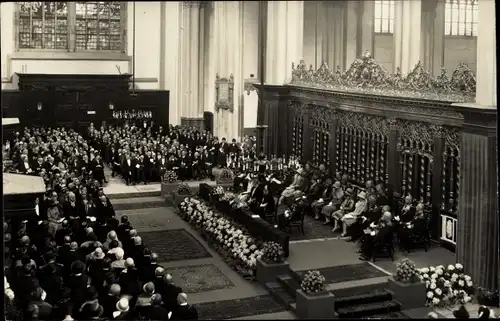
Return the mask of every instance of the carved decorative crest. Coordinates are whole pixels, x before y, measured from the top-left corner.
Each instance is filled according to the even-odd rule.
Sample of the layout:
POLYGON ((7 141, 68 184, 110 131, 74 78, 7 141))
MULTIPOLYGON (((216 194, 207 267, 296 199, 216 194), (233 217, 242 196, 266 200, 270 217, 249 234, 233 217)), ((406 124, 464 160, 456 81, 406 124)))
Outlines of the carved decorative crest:
POLYGON ((216 86, 215 88, 216 92, 216 96, 215 109, 217 112, 221 109, 226 110, 233 112, 233 100, 234 78, 232 73, 229 78, 220 78, 219 74, 216 74, 216 86))
POLYGON ((250 92, 252 91, 256 91, 256 89, 254 85, 254 83, 249 82, 245 82, 244 86, 244 90, 248 96, 249 94, 250 96, 250 92))
POLYGON ((446 74, 446 69, 442 69, 441 75, 434 77, 418 62, 413 70, 407 76, 402 75, 398 67, 394 75, 387 71, 373 59, 371 53, 365 52, 361 58, 356 59, 344 74, 337 66, 336 71, 331 70, 324 61, 318 70, 314 70, 311 65, 308 69, 303 59, 298 66, 292 65, 292 84, 315 87, 329 88, 340 91, 364 93, 381 95, 445 101, 464 102, 474 101, 476 88, 476 80, 474 75, 465 63, 460 63, 456 70, 452 73, 451 80, 446 74))

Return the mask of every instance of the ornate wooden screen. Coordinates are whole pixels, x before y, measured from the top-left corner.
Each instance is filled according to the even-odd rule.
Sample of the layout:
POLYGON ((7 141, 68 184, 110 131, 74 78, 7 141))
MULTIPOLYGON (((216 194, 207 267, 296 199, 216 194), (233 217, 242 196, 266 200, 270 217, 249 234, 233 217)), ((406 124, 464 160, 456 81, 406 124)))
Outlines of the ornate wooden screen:
POLYGON ((292 121, 292 155, 296 157, 301 160, 303 159, 303 155, 304 147, 303 149, 304 131, 304 125, 305 120, 304 113, 300 105, 291 105, 291 112, 293 116, 292 121))
POLYGON ((442 178, 441 209, 446 212, 456 214, 457 210, 460 181, 460 135, 456 129, 455 129, 445 131, 444 138, 443 169, 442 178))
POLYGON ((387 160, 389 128, 388 122, 383 117, 372 116, 351 112, 339 112, 338 119, 336 165, 337 171, 341 172, 349 175, 350 179, 358 184, 363 185, 366 181, 371 180, 377 183, 383 182, 387 183, 388 178, 387 171, 387 160))
POLYGON ((332 118, 327 116, 327 113, 334 113, 326 109, 327 108, 319 107, 314 109, 310 119, 310 125, 312 130, 313 140, 313 165, 316 166, 323 164, 329 167, 330 163, 329 155, 328 150, 330 135, 330 119, 332 118))
POLYGON ((423 123, 399 120, 397 124, 400 135, 400 139, 397 146, 400 154, 401 178, 401 191, 403 195, 411 195, 414 199, 427 205, 431 204, 432 198, 432 171, 434 159, 434 139, 439 133, 437 127, 423 123))

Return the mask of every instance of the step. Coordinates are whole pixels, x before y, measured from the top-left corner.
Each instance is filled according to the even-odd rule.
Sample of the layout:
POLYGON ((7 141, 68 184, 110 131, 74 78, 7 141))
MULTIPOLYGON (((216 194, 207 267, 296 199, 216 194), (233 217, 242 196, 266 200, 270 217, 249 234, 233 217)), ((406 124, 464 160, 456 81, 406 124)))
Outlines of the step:
POLYGON ((295 313, 296 311, 296 303, 294 302, 295 303, 291 303, 289 306, 290 310, 295 313))
POLYGON ((289 275, 278 275, 277 278, 278 283, 287 290, 290 295, 295 296, 296 290, 300 289, 300 284, 296 282, 294 278, 293 278, 289 275))
POLYGON ((278 302, 286 308, 288 309, 290 305, 290 304, 295 302, 295 296, 291 296, 285 288, 281 286, 278 282, 269 282, 265 284, 265 286, 277 302, 278 302))
POLYGON ((354 294, 356 295, 348 296, 336 297, 335 302, 335 308, 338 309, 356 305, 373 303, 380 302, 388 301, 392 300, 392 294, 385 290, 378 290, 373 292, 354 294))
POLYGON ((348 307, 336 309, 336 311, 338 314, 339 318, 358 318, 384 314, 388 314, 401 311, 401 304, 393 300, 387 300, 387 301, 368 303, 362 303, 358 305, 348 306, 348 307))
MULTIPOLYGON (((388 284, 386 279, 379 279, 381 280, 371 279, 373 280, 367 279, 369 280, 364 280, 364 284, 360 285, 355 285, 354 286, 355 282, 344 282, 343 287, 334 288, 334 289, 330 288, 329 291, 339 298, 345 297, 349 297, 362 294, 379 291, 383 291, 387 289, 388 284)), ((326 287, 329 288, 329 286, 326 287)))
POLYGON ((374 315, 369 317, 365 317, 365 319, 400 319, 398 320, 405 319, 413 319, 409 317, 409 316, 402 312, 393 312, 386 314, 382 314, 374 315))
POLYGON ((154 196, 152 197, 138 197, 122 199, 117 199, 112 201, 113 206, 116 212, 117 211, 129 210, 150 208, 166 207, 167 205, 163 196, 154 196))
POLYGON ((147 191, 141 192, 121 193, 114 193, 107 194, 110 200, 126 199, 131 198, 150 197, 154 197, 161 196, 161 191, 159 190, 157 191, 147 191))

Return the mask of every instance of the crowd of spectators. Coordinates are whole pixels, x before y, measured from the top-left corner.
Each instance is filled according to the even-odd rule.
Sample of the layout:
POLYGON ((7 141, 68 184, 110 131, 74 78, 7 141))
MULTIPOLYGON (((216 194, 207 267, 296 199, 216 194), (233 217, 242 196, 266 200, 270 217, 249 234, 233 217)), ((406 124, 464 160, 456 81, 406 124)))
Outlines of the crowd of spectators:
POLYGON ((3 154, 12 160, 11 171, 44 177, 46 192, 43 198, 38 200, 36 209, 32 215, 21 219, 15 217, 7 218, 3 225, 4 235, 4 306, 8 320, 103 320, 107 319, 128 320, 165 320, 169 319, 186 320, 198 319, 196 308, 188 304, 186 294, 172 282, 172 276, 157 262, 161 259, 146 246, 126 216, 117 219, 111 202, 102 189, 102 185, 105 181, 101 148, 73 130, 62 128, 25 128, 22 133, 15 133, 15 138, 3 145, 3 154))

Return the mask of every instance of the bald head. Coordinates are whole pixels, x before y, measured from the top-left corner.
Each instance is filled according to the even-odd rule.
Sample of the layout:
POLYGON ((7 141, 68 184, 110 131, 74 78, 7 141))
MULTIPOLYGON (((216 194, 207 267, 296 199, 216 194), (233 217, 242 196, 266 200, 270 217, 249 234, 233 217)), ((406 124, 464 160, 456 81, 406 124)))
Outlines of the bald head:
POLYGON ((134 237, 137 236, 137 231, 135 229, 131 229, 129 232, 130 237, 134 237))
POLYGON ((151 253, 150 260, 152 262, 157 262, 158 258, 158 254, 156 253, 151 253))
POLYGON ((179 293, 177 297, 177 301, 179 305, 184 304, 186 304, 188 302, 187 299, 187 295, 184 293, 179 293))
POLYGON ((163 278, 164 280, 167 284, 171 284, 173 283, 173 279, 171 274, 167 273, 168 274, 165 274, 163 278))
POLYGON ((113 230, 108 233, 108 238, 111 240, 115 240, 117 239, 117 235, 115 231, 113 230))

